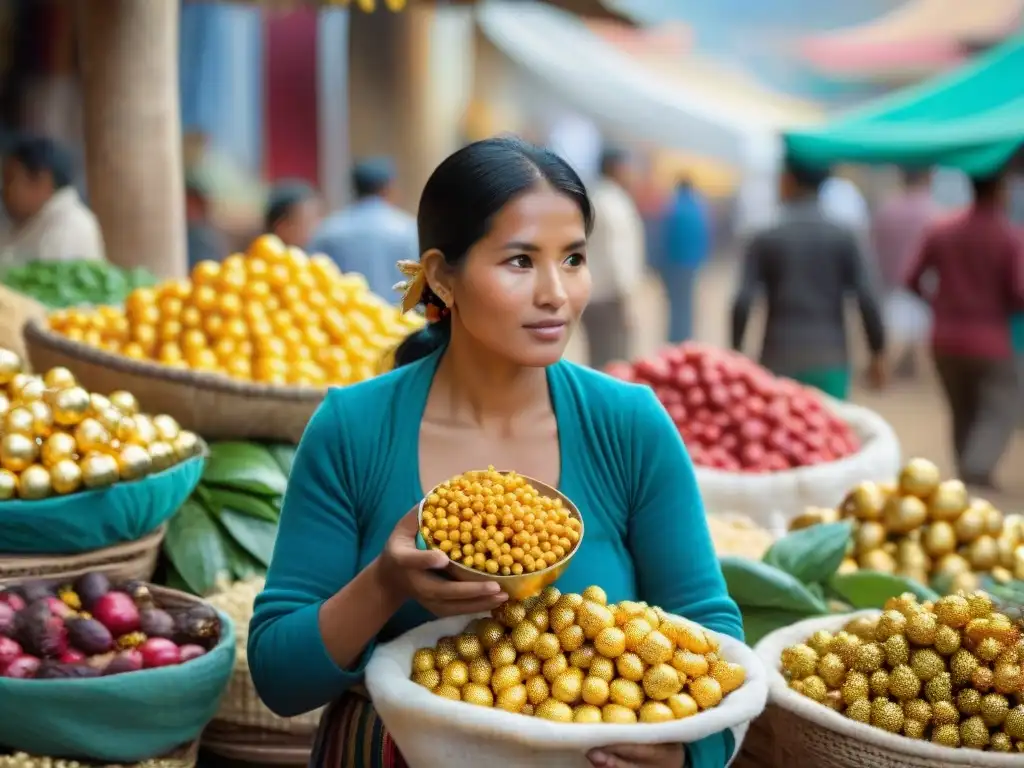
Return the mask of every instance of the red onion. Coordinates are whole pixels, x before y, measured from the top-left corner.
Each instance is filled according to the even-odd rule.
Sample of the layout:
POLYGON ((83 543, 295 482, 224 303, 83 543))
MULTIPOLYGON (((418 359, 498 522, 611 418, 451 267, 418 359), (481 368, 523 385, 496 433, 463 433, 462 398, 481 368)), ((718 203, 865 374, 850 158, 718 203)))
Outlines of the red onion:
POLYGON ((139 648, 145 669, 175 665, 181 662, 181 650, 173 641, 163 638, 149 638, 139 648))
POLYGON ((73 648, 68 648, 60 657, 60 662, 67 664, 75 664, 84 663, 87 659, 85 654, 73 648))
POLYGON ((0 672, 6 669, 9 664, 22 655, 22 649, 19 643, 14 640, 0 635, 0 672))
POLYGON ((180 661, 183 663, 197 658, 206 654, 206 649, 201 646, 194 644, 186 644, 179 647, 180 655, 180 661))
POLYGON ((44 599, 52 614, 61 618, 67 618, 74 615, 74 611, 61 600, 56 597, 48 597, 44 599))
POLYGON ((93 606, 92 613, 93 617, 109 629, 112 634, 117 637, 139 630, 140 626, 140 614, 132 597, 122 592, 108 592, 97 599, 93 606))
POLYGON ((0 604, 4 604, 9 606, 16 612, 22 610, 26 604, 23 598, 19 595, 13 592, 0 589, 0 604))
POLYGON ((9 678, 26 679, 34 677, 42 661, 35 657, 27 655, 21 655, 12 661, 5 669, 0 676, 9 678))
POLYGON ((119 653, 107 663, 103 670, 103 675, 110 675, 123 673, 137 671, 143 668, 143 658, 141 653, 136 649, 130 649, 119 653))

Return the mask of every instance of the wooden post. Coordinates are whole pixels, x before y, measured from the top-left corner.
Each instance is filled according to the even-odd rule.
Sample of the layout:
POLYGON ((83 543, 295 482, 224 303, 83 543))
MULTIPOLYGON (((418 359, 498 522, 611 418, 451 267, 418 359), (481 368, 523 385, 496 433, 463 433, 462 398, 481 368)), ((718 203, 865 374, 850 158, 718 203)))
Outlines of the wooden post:
POLYGON ((122 267, 143 267, 162 277, 183 277, 187 271, 183 171, 178 74, 179 1, 175 0, 76 0, 76 16, 84 105, 83 116, 89 201, 102 226, 108 260, 122 267))

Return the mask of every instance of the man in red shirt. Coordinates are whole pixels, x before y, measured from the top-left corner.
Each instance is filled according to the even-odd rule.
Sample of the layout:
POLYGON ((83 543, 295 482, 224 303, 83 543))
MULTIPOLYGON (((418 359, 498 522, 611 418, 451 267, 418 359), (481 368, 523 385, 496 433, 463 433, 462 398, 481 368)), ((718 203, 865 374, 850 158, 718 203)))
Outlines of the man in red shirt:
POLYGON ((937 223, 927 232, 918 258, 907 276, 907 287, 930 302, 934 315, 932 342, 936 366, 952 415, 953 441, 960 477, 969 484, 992 488, 992 476, 1013 432, 1017 405, 1017 380, 1010 335, 1010 317, 1024 307, 1024 247, 1004 211, 1006 200, 1005 176, 1001 175, 973 179, 974 202, 970 209, 950 220, 937 223), (938 283, 929 291, 932 276, 938 283))

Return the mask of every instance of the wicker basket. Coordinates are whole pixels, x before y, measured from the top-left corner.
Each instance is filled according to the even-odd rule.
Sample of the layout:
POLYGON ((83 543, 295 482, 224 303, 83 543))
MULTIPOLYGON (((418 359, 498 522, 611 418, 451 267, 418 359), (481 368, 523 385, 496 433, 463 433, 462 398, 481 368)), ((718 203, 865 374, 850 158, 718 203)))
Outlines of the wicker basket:
POLYGON ((804 640, 818 630, 838 631, 849 620, 858 616, 877 615, 879 611, 862 611, 857 613, 810 619, 776 631, 761 640, 755 650, 768 671, 770 700, 773 712, 771 720, 777 764, 821 768, 951 768, 955 766, 970 766, 974 768, 1020 768, 1024 761, 1021 755, 1004 754, 967 749, 953 749, 887 732, 849 719, 828 707, 813 701, 791 690, 780 672, 780 657, 783 649, 804 640))
POLYGON ((133 764, 107 764, 65 760, 58 758, 29 756, 21 754, 13 755, 0 755, 0 768, 70 768, 72 761, 77 768, 85 768, 90 765, 99 768, 194 768, 198 762, 199 742, 194 741, 167 755, 133 764))
POLYGON ((311 754, 316 731, 304 735, 275 733, 265 731, 255 728, 230 725, 216 720, 204 731, 201 742, 204 749, 221 757, 246 763, 289 766, 307 765, 311 754))
POLYGON ((751 723, 738 755, 732 764, 733 768, 771 768, 789 765, 777 747, 773 724, 777 708, 769 705, 765 712, 751 723))
POLYGON ((132 391, 149 412, 170 414, 185 428, 198 433, 208 440, 257 439, 297 443, 309 419, 325 395, 325 390, 302 387, 283 387, 236 381, 220 375, 175 369, 149 362, 136 361, 73 341, 47 330, 41 322, 29 320, 23 328, 24 342, 34 370, 47 370, 52 367, 63 366, 72 370, 82 386, 94 392, 107 393, 121 389, 132 391))
POLYGON ((307 738, 311 740, 317 729, 322 712, 321 708, 292 718, 283 718, 276 715, 261 701, 252 681, 249 667, 243 655, 239 655, 229 684, 219 708, 214 722, 230 731, 238 729, 266 734, 270 737, 295 737, 301 740, 307 738))
POLYGON ((87 572, 102 572, 114 581, 137 580, 148 581, 155 571, 161 546, 166 530, 166 524, 138 541, 125 543, 102 549, 73 555, 0 555, 0 585, 14 584, 30 580, 71 580, 87 572))

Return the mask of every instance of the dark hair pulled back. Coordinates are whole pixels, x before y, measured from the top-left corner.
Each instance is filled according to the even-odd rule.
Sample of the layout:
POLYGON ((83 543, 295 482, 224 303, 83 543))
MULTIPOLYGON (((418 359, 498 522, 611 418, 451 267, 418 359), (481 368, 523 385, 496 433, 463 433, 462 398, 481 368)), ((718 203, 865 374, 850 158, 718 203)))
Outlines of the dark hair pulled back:
MULTIPOLYGON (((426 183, 420 199, 417 217, 420 254, 435 249, 441 252, 449 265, 456 266, 463 260, 472 246, 487 234, 494 216, 511 201, 540 184, 545 184, 574 201, 579 207, 588 235, 593 222, 593 210, 583 182, 569 164, 555 153, 513 137, 495 137, 468 144, 445 159, 435 170, 426 183)), ((445 314, 441 319, 407 337, 395 351, 395 368, 405 365, 427 356, 448 343, 451 332, 451 316, 445 314)), ((427 287, 420 303, 440 308, 444 305, 427 287)))

